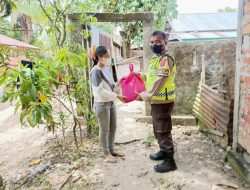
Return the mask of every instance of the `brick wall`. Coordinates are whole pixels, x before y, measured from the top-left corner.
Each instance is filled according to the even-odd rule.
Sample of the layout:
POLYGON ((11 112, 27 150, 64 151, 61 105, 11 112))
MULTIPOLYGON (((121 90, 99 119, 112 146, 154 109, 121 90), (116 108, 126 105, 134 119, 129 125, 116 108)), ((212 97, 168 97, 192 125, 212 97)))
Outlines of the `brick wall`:
MULTIPOLYGON (((226 74, 229 80, 229 87, 230 95, 233 99, 234 95, 235 73, 236 47, 236 40, 221 40, 217 41, 212 41, 190 42, 172 42, 168 44, 168 49, 169 53, 175 57, 177 64, 176 89, 177 97, 175 103, 174 114, 179 115, 192 115, 192 111, 193 105, 197 92, 199 83, 201 78, 202 64, 202 59, 204 60, 206 73, 205 74, 206 81, 205 85, 211 86, 219 83, 223 74, 226 74)), ((141 50, 134 50, 136 55, 142 55, 141 50)))
POLYGON ((244 13, 242 28, 242 45, 241 49, 242 49, 240 73, 240 85, 239 114, 239 119, 238 128, 239 126, 238 140, 239 144, 250 153, 250 0, 245 0, 244 13))
POLYGON ((236 40, 220 40, 218 41, 213 41, 191 42, 190 43, 184 42, 179 42, 169 43, 168 50, 175 58, 177 63, 176 88, 176 92, 177 96, 174 110, 175 114, 187 114, 191 115, 194 101, 196 96, 199 84, 201 77, 202 65, 202 61, 204 61, 206 73, 205 74, 206 81, 205 82, 206 85, 211 86, 220 83, 221 77, 225 73, 229 80, 229 87, 230 95, 233 99, 234 95, 235 71, 236 49, 236 40))
POLYGON ((143 56, 143 50, 131 50, 130 55, 132 59, 132 57, 143 56))

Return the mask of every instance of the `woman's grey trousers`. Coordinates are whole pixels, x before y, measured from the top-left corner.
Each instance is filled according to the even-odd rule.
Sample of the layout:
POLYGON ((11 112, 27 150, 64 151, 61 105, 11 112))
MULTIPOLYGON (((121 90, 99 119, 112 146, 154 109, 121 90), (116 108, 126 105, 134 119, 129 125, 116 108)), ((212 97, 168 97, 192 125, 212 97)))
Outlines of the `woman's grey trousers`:
POLYGON ((117 124, 117 119, 116 106, 114 102, 95 102, 94 105, 94 110, 96 114, 99 126, 99 137, 102 148, 104 154, 108 154, 113 151, 114 151, 114 145, 115 135, 117 124))

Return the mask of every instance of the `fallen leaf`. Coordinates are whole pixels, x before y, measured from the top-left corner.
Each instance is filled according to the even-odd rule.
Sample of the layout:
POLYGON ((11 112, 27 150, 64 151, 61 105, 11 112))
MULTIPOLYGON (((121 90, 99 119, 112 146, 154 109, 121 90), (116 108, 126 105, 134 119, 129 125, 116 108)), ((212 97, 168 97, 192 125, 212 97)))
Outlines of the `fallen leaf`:
POLYGON ((29 164, 31 166, 36 165, 42 162, 42 159, 33 159, 35 160, 31 160, 29 164))
POLYGON ((87 142, 83 142, 83 148, 90 149, 91 148, 91 144, 87 142))
POLYGON ((187 131, 182 134, 184 134, 188 136, 191 136, 192 135, 192 131, 187 131))
POLYGON ((5 161, 4 160, 0 160, 0 166, 4 164, 5 161))
POLYGON ((5 69, 4 68, 0 68, 0 76, 4 74, 5 73, 5 69))

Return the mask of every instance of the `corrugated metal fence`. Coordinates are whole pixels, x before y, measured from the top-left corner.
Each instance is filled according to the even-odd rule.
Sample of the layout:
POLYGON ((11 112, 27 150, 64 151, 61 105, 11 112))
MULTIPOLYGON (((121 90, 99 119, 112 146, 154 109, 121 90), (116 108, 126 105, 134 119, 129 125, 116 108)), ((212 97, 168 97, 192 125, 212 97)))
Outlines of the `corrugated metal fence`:
POLYGON ((193 113, 195 117, 196 117, 198 121, 200 126, 204 128, 209 130, 211 133, 221 138, 221 140, 225 143, 221 144, 224 146, 231 145, 232 141, 233 119, 233 100, 218 92, 218 90, 215 90, 210 87, 206 85, 202 85, 200 88, 195 100, 193 108, 193 113))

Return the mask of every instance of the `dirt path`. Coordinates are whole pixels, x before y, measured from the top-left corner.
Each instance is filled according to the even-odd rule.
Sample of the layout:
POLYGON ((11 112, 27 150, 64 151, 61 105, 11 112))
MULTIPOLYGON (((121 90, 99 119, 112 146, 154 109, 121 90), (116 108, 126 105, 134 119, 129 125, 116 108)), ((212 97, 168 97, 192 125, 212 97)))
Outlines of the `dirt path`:
POLYGON ((154 172, 153 167, 157 162, 149 160, 148 155, 152 152, 157 151, 157 145, 147 148, 141 141, 119 147, 121 150, 127 154, 125 160, 119 160, 117 164, 108 164, 101 162, 97 162, 94 168, 90 170, 88 175, 98 174, 99 177, 97 181, 100 181, 96 185, 87 187, 90 189, 117 189, 126 190, 124 189, 139 190, 166 189, 187 190, 211 190, 212 186, 216 184, 233 184, 243 190, 249 188, 244 188, 240 180, 236 176, 229 166, 226 166, 223 161, 224 151, 212 143, 199 133, 196 127, 181 128, 174 127, 173 131, 175 135, 177 151, 175 156, 178 167, 177 171, 164 174, 158 174, 154 172), (183 133, 192 131, 192 136, 188 136, 183 133))
POLYGON ((221 148, 199 132, 197 127, 189 127, 175 126, 173 130, 173 135, 175 142, 176 152, 175 156, 178 167, 177 171, 164 174, 159 174, 154 172, 153 167, 157 162, 151 161, 148 157, 150 153, 159 150, 156 141, 150 148, 145 145, 145 139, 153 126, 135 122, 135 118, 142 113, 143 104, 136 103, 127 105, 119 105, 118 116, 119 114, 117 136, 118 150, 124 152, 126 155, 125 159, 118 159, 118 162, 114 164, 105 163, 100 155, 100 150, 96 147, 92 153, 88 158, 84 158, 80 161, 74 162, 75 170, 69 170, 70 165, 60 165, 54 169, 55 172, 50 172, 48 179, 52 178, 57 179, 59 173, 67 179, 69 171, 73 173, 72 177, 68 184, 63 189, 67 189, 110 190, 159 190, 163 189, 176 190, 207 190, 234 189, 236 188, 217 187, 216 184, 230 184, 238 189, 245 190, 250 189, 250 187, 245 185, 232 170, 223 160, 225 153, 221 148))
POLYGON ((19 114, 14 115, 14 109, 16 108, 8 103, 0 104, 0 174, 5 180, 10 181, 14 177, 24 171, 29 167, 29 161, 35 157, 41 155, 45 149, 46 140, 48 136, 45 137, 42 129, 22 128, 19 121, 19 114))
MULTIPOLYGON (((5 179, 11 180, 14 174, 20 171, 25 171, 29 170, 29 162, 31 159, 38 158, 40 154, 44 153, 44 161, 52 161, 52 166, 43 173, 38 174, 34 180, 28 185, 23 186, 22 189, 52 189, 107 190, 159 190, 163 189, 176 190, 207 190, 236 189, 234 188, 216 188, 215 184, 230 184, 240 190, 246 190, 250 188, 240 180, 231 168, 222 161, 226 153, 222 149, 205 136, 198 132, 197 127, 189 127, 175 126, 173 129, 173 137, 175 141, 176 152, 175 156, 178 167, 177 171, 164 174, 159 174, 154 172, 153 167, 157 162, 152 161, 147 157, 150 153, 159 150, 156 141, 149 148, 145 143, 152 143, 152 139, 145 140, 152 130, 152 126, 134 122, 137 116, 142 114, 143 104, 139 103, 132 103, 134 104, 118 105, 118 127, 116 141, 118 150, 126 154, 125 159, 118 159, 116 164, 105 163, 101 155, 99 145, 94 145, 91 152, 84 153, 84 157, 79 159, 63 160, 58 159, 56 161, 49 157, 52 152, 45 152, 46 148, 46 139, 43 135, 42 130, 26 129, 21 129, 16 119, 10 119, 13 124, 1 123, 0 128, 0 158, 5 161, 1 166, 0 172, 6 175, 5 179)), ((8 120, 6 116, 5 120, 8 120)))

